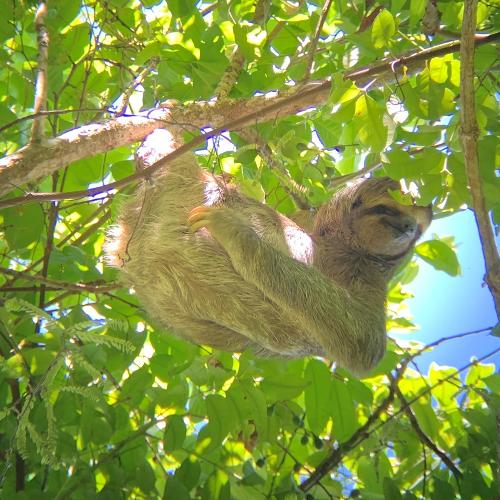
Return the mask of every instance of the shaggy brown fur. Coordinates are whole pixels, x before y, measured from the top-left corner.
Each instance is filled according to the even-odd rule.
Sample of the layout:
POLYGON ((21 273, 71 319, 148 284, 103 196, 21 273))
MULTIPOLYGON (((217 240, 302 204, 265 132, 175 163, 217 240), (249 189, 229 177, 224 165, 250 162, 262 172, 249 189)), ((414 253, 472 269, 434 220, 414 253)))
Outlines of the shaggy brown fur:
MULTIPOLYGON (((189 340, 229 351, 239 351, 252 347, 259 355, 297 357, 311 354, 326 356, 356 373, 363 373, 375 365, 384 354, 386 341, 385 322, 386 286, 395 269, 430 223, 432 214, 430 207, 402 206, 388 194, 388 189, 398 189, 398 185, 387 178, 367 180, 344 188, 317 214, 311 235, 271 208, 246 197, 220 179, 200 169, 193 154, 187 154, 171 163, 163 174, 150 187, 143 187, 123 209, 117 225, 111 233, 106 248, 109 263, 122 269, 124 281, 132 286, 151 317, 189 340)), ((167 131, 162 131, 165 150, 175 149, 174 140, 167 131)))

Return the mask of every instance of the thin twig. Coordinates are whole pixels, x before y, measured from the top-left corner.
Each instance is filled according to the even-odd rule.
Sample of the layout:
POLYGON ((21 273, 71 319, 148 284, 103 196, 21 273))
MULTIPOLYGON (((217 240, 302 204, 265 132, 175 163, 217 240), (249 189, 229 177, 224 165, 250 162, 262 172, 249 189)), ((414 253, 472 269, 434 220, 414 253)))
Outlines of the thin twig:
POLYGON ((129 103, 130 98, 137 87, 142 84, 145 78, 155 69, 159 62, 159 57, 152 57, 147 64, 142 70, 134 79, 121 95, 121 101, 119 105, 116 110, 116 113, 118 116, 124 113, 129 103))
MULTIPOLYGON (((45 25, 45 17, 48 11, 47 0, 39 0, 37 11, 35 17, 35 28, 37 33, 38 51, 38 62, 34 104, 34 113, 37 114, 46 109, 47 93, 47 74, 48 52, 49 36, 47 28, 45 25)), ((40 143, 44 135, 45 116, 41 114, 34 119, 32 126, 31 137, 31 143, 40 143)))
POLYGON ((319 466, 315 470, 299 487, 303 492, 307 492, 332 470, 339 465, 347 453, 353 450, 371 434, 371 427, 388 408, 393 403, 395 396, 396 386, 407 367, 407 363, 403 363, 391 381, 389 388, 389 393, 386 397, 372 413, 364 425, 359 428, 347 441, 339 444, 337 448, 333 450, 327 458, 323 460, 319 466))
POLYGON ((281 186, 295 202, 299 208, 305 210, 310 208, 305 195, 305 188, 294 181, 285 165, 280 161, 276 157, 270 146, 265 142, 260 134, 255 129, 247 127, 238 133, 246 142, 255 145, 261 157, 267 164, 269 168, 276 172, 279 178, 281 186))
POLYGON ((450 470, 453 474, 458 484, 462 476, 461 472, 446 454, 446 453, 439 448, 425 433, 420 426, 416 417, 406 399, 402 393, 398 385, 396 385, 396 394, 400 400, 404 409, 404 411, 408 417, 413 428, 422 443, 432 450, 443 462, 450 470))
MULTIPOLYGON (((288 454, 284 451, 281 459, 279 463, 275 469, 267 495, 264 497, 269 500, 273 497, 273 493, 275 482, 278 476, 278 474, 283 466, 287 455, 288 454)), ((289 439, 288 446, 289 447, 291 446, 294 439, 298 430, 298 427, 295 428, 289 439)), ((285 436, 283 431, 283 437, 285 436)), ((282 449, 284 448, 282 445, 282 449)))
MULTIPOLYGON (((474 359, 470 362, 441 379, 440 379, 434 384, 425 388, 417 395, 413 398, 407 401, 409 407, 422 397, 432 392, 432 390, 453 378, 458 376, 461 373, 472 366, 476 365, 500 352, 500 347, 476 359, 474 359)), ((380 422, 377 426, 373 428, 373 432, 375 432, 392 420, 398 417, 404 412, 404 408, 402 407, 387 418, 384 422, 380 422)))
MULTIPOLYGON (((49 209, 47 219, 47 236, 42 261, 41 277, 47 278, 51 254, 53 249, 55 230, 59 211, 57 202, 52 202, 49 209)), ((39 301, 38 305, 40 309, 44 309, 45 305, 45 282, 41 281, 39 296, 39 301)), ((56 189, 60 172, 53 173, 52 183, 53 189, 56 189)), ((40 320, 36 324, 36 333, 39 333, 39 329, 41 325, 40 320)))
POLYGON ((331 453, 300 486, 301 491, 307 492, 332 470, 338 466, 347 453, 355 448, 370 435, 368 433, 373 424, 388 408, 393 403, 395 392, 391 385, 388 395, 370 416, 366 423, 361 427, 345 442, 338 445, 331 453))
POLYGON ((309 81, 312 71, 315 56, 321 32, 332 4, 334 0, 326 0, 323 6, 321 14, 315 29, 315 32, 311 43, 306 66, 304 82, 309 81))
MULTIPOLYGON (((276 442, 277 446, 283 450, 296 464, 300 464, 300 460, 296 457, 294 455, 288 448, 284 446, 279 442, 276 442)), ((329 499, 333 500, 334 498, 330 493, 326 487, 320 482, 319 481, 318 485, 329 499)), ((302 464, 301 464, 303 469, 308 473, 310 474, 312 472, 309 468, 302 464)))
POLYGON ((367 30, 373 23, 378 15, 384 8, 385 7, 378 5, 380 6, 376 6, 372 12, 368 14, 365 14, 360 23, 360 25, 357 31, 357 33, 361 33, 367 30))
POLYGON ((60 109, 44 110, 17 118, 8 123, 4 125, 0 126, 0 133, 21 123, 25 121, 34 120, 41 116, 55 116, 79 112, 107 112, 114 115, 114 112, 104 108, 86 108, 84 109, 60 109))
POLYGON ((456 334, 449 336, 443 337, 432 342, 422 347, 408 357, 408 361, 413 361, 417 357, 424 352, 437 346, 445 342, 458 339, 469 336, 474 335, 480 334, 489 331, 491 331, 493 327, 489 326, 491 327, 486 327, 472 331, 456 334))
POLYGON ((108 292, 120 288, 120 285, 111 284, 103 285, 92 282, 90 283, 70 283, 52 279, 46 277, 41 275, 30 275, 22 272, 4 268, 0 268, 0 274, 11 276, 24 280, 34 282, 38 282, 59 288, 78 292, 101 293, 108 292))
POLYGON ((477 6, 478 0, 464 1, 464 11, 460 54, 461 66, 460 72, 461 80, 461 120, 460 137, 462 142, 466 174, 471 191, 473 207, 481 241, 485 263, 486 273, 486 281, 494 299, 497 317, 500 313, 500 257, 496 246, 494 233, 486 205, 479 167, 477 141, 479 134, 479 130, 476 119, 475 106, 474 67, 474 54, 475 50, 474 39, 476 24, 477 6))
MULTIPOLYGON (((61 248, 79 232, 91 221, 95 219, 102 211, 106 210, 113 201, 113 197, 111 196, 92 213, 87 217, 81 221, 63 238, 57 242, 56 247, 61 248)), ((71 243, 71 245, 77 245, 82 243, 104 223, 110 218, 111 214, 108 210, 104 215, 100 217, 97 221, 91 225, 74 240, 71 243)), ((23 276, 40 265, 43 261, 43 256, 39 259, 32 262, 23 270, 22 274, 23 276)), ((1 292, 5 290, 7 286, 11 286, 19 278, 13 277, 0 287, 1 292)))
POLYGON ((358 171, 352 173, 334 177, 331 182, 330 185, 331 188, 337 188, 343 185, 348 182, 355 180, 376 170, 382 166, 382 163, 378 162, 374 164, 367 165, 358 171))

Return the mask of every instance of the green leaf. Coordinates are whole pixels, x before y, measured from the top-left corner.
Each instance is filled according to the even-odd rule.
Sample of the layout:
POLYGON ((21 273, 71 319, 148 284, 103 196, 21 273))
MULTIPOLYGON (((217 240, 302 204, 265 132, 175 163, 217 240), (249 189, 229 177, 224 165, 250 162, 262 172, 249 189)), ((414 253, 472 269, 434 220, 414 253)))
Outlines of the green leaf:
POLYGON ((427 0, 410 0, 410 25, 413 27, 417 26, 421 23, 425 10, 427 4, 427 0))
POLYGON ((433 239, 419 244, 415 248, 416 253, 424 260, 438 270, 441 270, 452 276, 457 276, 460 272, 460 266, 456 254, 452 248, 442 240, 433 239))
POLYGON ((396 28, 394 18, 389 11, 384 9, 378 15, 375 19, 372 26, 372 38, 373 46, 378 49, 389 46, 391 40, 396 31, 396 28))
POLYGON ((23 349, 22 356, 26 362, 30 369, 30 373, 33 375, 41 375, 45 373, 56 357, 56 353, 52 351, 48 351, 44 349, 40 348, 35 348, 31 349, 23 349))
POLYGON ((175 476, 168 476, 163 495, 163 500, 169 500, 173 499, 178 500, 190 500, 191 498, 189 491, 183 483, 175 476))
POLYGON ((359 478, 362 482, 366 490, 371 493, 374 492, 381 492, 381 488, 377 479, 376 469, 374 465, 374 462, 367 457, 361 457, 358 462, 357 474, 359 478))
POLYGON ((493 329, 492 328, 491 334, 496 337, 500 337, 500 323, 497 323, 493 329))
POLYGON ((186 426, 183 419, 180 415, 172 415, 168 417, 164 434, 163 447, 166 453, 170 453, 175 450, 182 448, 186 435, 186 426))
POLYGON ((397 483, 388 477, 383 477, 383 488, 384 496, 385 500, 400 500, 403 498, 397 483))
POLYGON ((412 404, 412 409, 422 429, 432 440, 436 440, 438 436, 440 425, 439 421, 435 414, 430 402, 430 399, 426 401, 424 398, 420 398, 419 400, 412 404))
POLYGON ((44 215, 39 204, 29 204, 5 209, 1 212, 4 218, 3 227, 8 244, 11 249, 25 250, 31 244, 39 239, 44 228, 44 215), (29 220, 29 224, 25 223, 29 220))
POLYGON ((279 375, 278 374, 267 376, 263 381, 260 386, 268 401, 273 402, 281 400, 292 399, 301 394, 308 384, 300 377, 296 375, 292 375, 288 373, 284 373, 279 375))
POLYGON ((208 424, 203 428, 198 437, 198 445, 206 454, 216 449, 222 442, 230 431, 237 425, 238 417, 232 404, 225 398, 219 395, 215 394, 207 396, 206 401, 208 424))
POLYGON ((238 417, 238 422, 241 429, 250 419, 254 423, 259 435, 267 436, 267 409, 265 396, 259 388, 252 385, 235 381, 227 393, 227 399, 231 402, 238 417))
POLYGON ((357 427, 357 420, 354 408, 354 402, 345 382, 332 377, 331 384, 330 397, 331 411, 333 422, 334 435, 340 442, 344 442, 353 434, 357 427))
POLYGON ((175 472, 175 477, 181 480, 188 490, 193 489, 198 483, 201 473, 201 467, 199 462, 194 457, 190 456, 183 461, 180 468, 175 472))
POLYGON ((111 425, 105 417, 87 404, 84 407, 82 414, 81 427, 81 437, 85 445, 87 445, 91 443, 95 445, 108 443, 113 432, 111 425))
POLYGON ((305 372, 305 378, 309 383, 308 387, 304 390, 306 413, 306 419, 311 430, 317 435, 322 433, 328 419, 331 414, 329 398, 324 396, 330 392, 330 387, 332 378, 332 374, 324 363, 315 359, 311 359, 307 365, 305 372))
POLYGON ((228 476, 224 471, 216 469, 210 476, 206 482, 203 491, 203 500, 230 500, 231 497, 230 492, 230 484, 228 476))
POLYGON ((371 151, 376 152, 382 151, 385 148, 388 136, 388 131, 383 120, 385 109, 367 95, 362 95, 357 99, 356 104, 355 121, 358 126, 358 136, 363 145, 370 147, 371 151))
POLYGON ((194 0, 169 0, 168 7, 174 16, 180 17, 184 17, 190 15, 195 11, 195 7, 196 1, 194 0))
POLYGON ((457 406, 456 398, 455 400, 457 383, 459 383, 458 375, 448 379, 446 378, 451 375, 456 374, 456 370, 453 368, 449 368, 439 367, 436 363, 432 363, 429 369, 429 377, 434 388, 432 393, 442 407, 446 408, 455 407, 457 406), (448 380, 444 382, 441 381, 446 379, 448 380))
POLYGON ((429 73, 431 80, 437 83, 444 83, 447 81, 449 74, 449 69, 446 58, 432 58, 429 63, 429 73))
POLYGON ((189 387, 187 382, 179 377, 170 378, 167 389, 160 389, 159 394, 155 401, 164 408, 176 408, 180 411, 184 408, 188 399, 189 391, 189 387))
POLYGON ((438 478, 434 478, 433 480, 432 497, 431 495, 432 500, 440 500, 446 498, 452 498, 457 497, 454 490, 450 483, 443 481, 438 478))
POLYGON ((153 374, 149 373, 148 368, 145 366, 129 375, 131 376, 125 380, 121 392, 121 398, 130 405, 136 405, 145 397, 145 390, 151 386, 154 380, 153 374))
POLYGON ((266 480, 262 476, 252 465, 250 461, 246 461, 243 466, 243 470, 244 476, 241 481, 241 483, 247 485, 252 486, 265 484, 266 480))

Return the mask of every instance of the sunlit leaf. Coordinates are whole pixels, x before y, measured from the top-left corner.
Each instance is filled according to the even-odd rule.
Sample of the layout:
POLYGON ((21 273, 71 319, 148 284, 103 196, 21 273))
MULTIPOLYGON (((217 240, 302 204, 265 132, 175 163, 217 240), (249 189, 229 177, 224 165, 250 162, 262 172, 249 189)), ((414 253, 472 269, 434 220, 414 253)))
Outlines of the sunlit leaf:
POLYGON ((332 380, 330 394, 330 400, 334 431, 336 437, 341 443, 350 437, 357 427, 357 420, 355 415, 353 399, 348 389, 347 384, 340 380, 333 378, 332 380))
POLYGON ((429 73, 430 77, 434 82, 439 83, 444 83, 448 78, 448 67, 445 58, 432 58, 429 63, 429 73))
POLYGON ((375 48, 382 48, 388 45, 396 30, 395 23, 394 19, 392 15, 389 11, 384 9, 378 15, 375 19, 372 26, 372 41, 375 48))
POLYGON ((310 428, 314 433, 318 434, 322 433, 325 425, 331 413, 329 397, 324 397, 329 393, 332 379, 332 374, 324 363, 313 359, 307 365, 305 373, 305 379, 309 382, 309 386, 304 391, 306 410, 306 417, 310 428))
POLYGON ((416 253, 424 260, 437 269, 443 271, 452 276, 457 276, 460 272, 460 266, 456 254, 451 247, 441 240, 435 240, 431 240, 418 244, 415 248, 416 253))

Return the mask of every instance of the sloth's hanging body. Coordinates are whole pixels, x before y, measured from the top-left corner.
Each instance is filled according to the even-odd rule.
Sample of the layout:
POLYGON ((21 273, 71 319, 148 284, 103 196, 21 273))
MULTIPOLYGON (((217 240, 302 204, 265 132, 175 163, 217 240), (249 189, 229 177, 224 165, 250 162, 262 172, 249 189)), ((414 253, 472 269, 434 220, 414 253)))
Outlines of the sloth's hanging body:
MULTIPOLYGON (((223 180, 201 169, 194 154, 189 153, 171 162, 150 186, 146 182, 123 208, 117 225, 110 233, 106 249, 109 262, 122 270, 124 281, 135 289, 139 299, 152 319, 191 341, 230 351, 238 352, 251 347, 260 356, 298 357, 311 354, 326 356, 356 373, 364 373, 379 361, 385 350, 385 306, 386 286, 396 267, 412 248, 416 240, 431 221, 431 208, 399 205, 388 193, 388 189, 398 189, 397 184, 385 178, 365 181, 343 189, 315 217, 314 231, 310 234, 270 207, 249 199, 223 180)), ((169 132, 163 130, 151 135, 143 146, 143 151, 153 151, 151 162, 155 159, 155 141, 161 140, 163 152, 175 149, 175 142, 169 132)))

